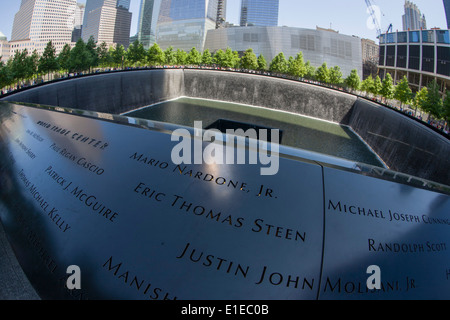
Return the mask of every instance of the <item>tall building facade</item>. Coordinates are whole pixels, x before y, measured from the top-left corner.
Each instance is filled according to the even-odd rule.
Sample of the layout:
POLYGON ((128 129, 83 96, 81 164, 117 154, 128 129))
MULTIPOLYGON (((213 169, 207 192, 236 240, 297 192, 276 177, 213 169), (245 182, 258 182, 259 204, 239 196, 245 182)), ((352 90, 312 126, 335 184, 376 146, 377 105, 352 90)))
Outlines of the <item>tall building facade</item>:
POLYGON ((279 0, 242 0, 241 4, 240 23, 241 26, 277 26, 278 24, 279 4, 279 0))
POLYGON ((405 13, 402 17, 403 25, 403 31, 412 30, 414 30, 427 29, 425 16, 421 14, 420 10, 418 9, 417 5, 410 1, 405 1, 404 10, 405 8, 405 13))
POLYGON ((447 28, 450 29, 450 0, 443 0, 444 6, 447 22, 447 28))
POLYGON ((38 54, 42 54, 49 41, 55 46, 57 52, 61 51, 65 44, 71 43, 75 12, 77 5, 76 0, 61 0, 57 1, 51 0, 22 0, 20 8, 16 14, 14 19, 10 44, 11 51, 22 50, 26 49, 30 52, 37 50, 38 54))
POLYGON ((188 51, 195 47, 199 52, 203 48, 206 36, 208 30, 215 29, 217 20, 219 4, 219 0, 162 0, 157 25, 157 43, 164 49, 171 46, 176 49, 180 49, 188 51))
POLYGON ((395 82, 399 82, 405 75, 408 79, 411 89, 415 92, 426 86, 434 80, 436 80, 442 93, 450 89, 450 30, 433 29, 429 30, 416 30, 397 32, 382 34, 379 39, 380 43, 380 50, 378 67, 380 76, 384 77, 386 73, 390 73, 395 82))
POLYGON ((126 49, 129 45, 129 42, 132 14, 129 10, 129 0, 87 0, 83 24, 82 38, 86 43, 92 35, 96 42, 100 43, 104 42, 109 45, 123 45, 126 49))
POLYGON ((137 40, 142 43, 145 49, 150 48, 156 41, 156 30, 161 4, 161 0, 141 0, 140 10, 139 14, 137 34, 137 40))

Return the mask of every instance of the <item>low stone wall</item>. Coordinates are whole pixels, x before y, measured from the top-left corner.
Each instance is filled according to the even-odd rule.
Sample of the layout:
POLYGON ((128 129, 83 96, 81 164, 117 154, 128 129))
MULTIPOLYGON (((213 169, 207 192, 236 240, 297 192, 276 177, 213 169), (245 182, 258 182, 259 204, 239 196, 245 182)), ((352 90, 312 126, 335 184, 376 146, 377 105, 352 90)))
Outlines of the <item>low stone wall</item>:
POLYGON ((278 110, 293 112, 342 124, 348 124, 352 107, 356 100, 355 96, 329 89, 304 83, 265 76, 228 72, 219 73, 215 71, 192 70, 186 69, 185 74, 185 92, 186 96, 231 102, 266 107, 278 110))
POLYGON ((23 102, 80 109, 86 110, 119 114, 135 108, 150 105, 158 102, 176 98, 184 95, 184 74, 182 69, 168 70, 159 69, 155 70, 138 70, 130 72, 114 72, 82 77, 70 80, 59 81, 46 85, 31 89, 9 96, 3 100, 10 101, 23 102))
POLYGON ((450 165, 448 157, 450 153, 450 141, 444 137, 408 117, 379 105, 346 93, 309 84, 278 78, 233 72, 191 69, 158 69, 156 70, 140 70, 108 73, 55 82, 8 96, 3 100, 49 105, 118 114, 155 103, 183 96, 217 100, 266 107, 278 110, 293 112, 351 126, 391 169, 444 184, 450 185, 450 165))

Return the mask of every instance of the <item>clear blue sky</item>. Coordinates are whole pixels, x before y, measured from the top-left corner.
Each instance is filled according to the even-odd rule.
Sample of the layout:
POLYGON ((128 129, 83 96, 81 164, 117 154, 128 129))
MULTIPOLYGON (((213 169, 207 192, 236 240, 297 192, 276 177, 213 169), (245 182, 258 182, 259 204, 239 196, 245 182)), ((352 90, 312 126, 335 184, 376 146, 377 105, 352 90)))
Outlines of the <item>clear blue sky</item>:
MULTIPOLYGON (((365 0, 316 0, 310 1, 306 0, 280 0, 279 25, 284 26, 297 27, 313 29, 317 26, 334 29, 343 34, 376 40, 376 32, 368 27, 367 22, 369 18, 365 0)), ((402 30, 402 20, 404 0, 372 0, 372 3, 380 8, 380 23, 384 32, 391 22, 395 30, 402 30)), ((437 27, 446 28, 446 20, 442 0, 412 0, 426 17, 428 28, 437 27)), ((14 16, 20 6, 21 0, 0 0, 0 31, 10 39, 14 16)), ((240 0, 227 0, 227 20, 232 23, 239 24, 240 0)), ((131 0, 131 10, 133 14, 133 18, 131 30, 131 36, 136 33, 138 14, 141 0, 131 0)), ((77 0, 84 4, 87 0, 77 0)))

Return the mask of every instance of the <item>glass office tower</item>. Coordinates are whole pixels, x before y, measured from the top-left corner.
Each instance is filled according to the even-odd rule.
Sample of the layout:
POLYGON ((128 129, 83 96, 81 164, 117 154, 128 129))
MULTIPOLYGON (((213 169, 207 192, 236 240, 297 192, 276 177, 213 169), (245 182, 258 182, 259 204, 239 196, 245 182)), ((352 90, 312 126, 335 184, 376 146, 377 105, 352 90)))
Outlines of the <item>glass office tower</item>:
POLYGON ((141 3, 138 22, 137 38, 143 45, 145 49, 150 48, 156 41, 156 30, 159 13, 161 4, 161 0, 142 0, 141 3))
POLYGON ((279 0, 242 0, 241 5, 240 26, 278 26, 279 0))
POLYGON ((163 50, 171 46, 175 49, 181 49, 186 51, 190 51, 194 47, 201 52, 206 36, 207 30, 215 29, 218 12, 218 0, 162 0, 160 10, 157 27, 157 42, 163 50))

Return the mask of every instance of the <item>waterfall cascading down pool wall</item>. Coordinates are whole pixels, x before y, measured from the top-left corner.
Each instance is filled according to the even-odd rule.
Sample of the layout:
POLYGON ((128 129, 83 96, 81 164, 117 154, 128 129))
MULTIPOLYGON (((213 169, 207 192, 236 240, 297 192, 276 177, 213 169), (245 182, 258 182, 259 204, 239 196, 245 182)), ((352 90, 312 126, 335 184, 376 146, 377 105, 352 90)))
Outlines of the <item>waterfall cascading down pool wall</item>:
POLYGON ((157 69, 103 74, 58 82, 12 95, 2 100, 24 102, 102 112, 119 114, 141 107, 184 96, 222 101, 258 106, 305 115, 349 126, 365 141, 390 169, 447 185, 450 183, 450 144, 448 139, 404 115, 367 100, 340 91, 291 80, 241 73, 190 69, 157 69))
MULTIPOLYGON (((216 299, 220 300, 337 299, 450 299, 450 236, 449 139, 400 113, 347 93, 301 82, 267 76, 233 72, 190 69, 157 69, 114 72, 57 81, 9 95, 0 101, 0 176, 0 219, 15 255, 33 287, 24 295, 25 279, 18 279, 16 286, 9 283, 18 278, 17 265, 0 264, 0 272, 6 271, 8 289, 0 286, 0 298, 34 297, 34 288, 41 299, 216 299), (178 125, 115 116, 132 110, 179 97, 210 99, 273 109, 322 119, 351 127, 393 171, 348 161, 341 166, 325 157, 317 160, 287 148, 280 152, 278 173, 264 177, 258 165, 194 164, 175 165, 170 155, 177 145, 170 137, 178 125), (69 288, 67 267, 73 265, 81 268, 81 288, 69 288)), ((0 227, 0 255, 12 260, 13 253, 7 248, 0 227)), ((188 136, 188 142, 195 145, 196 137, 188 136)), ((245 144, 235 148, 247 149, 245 144)))

